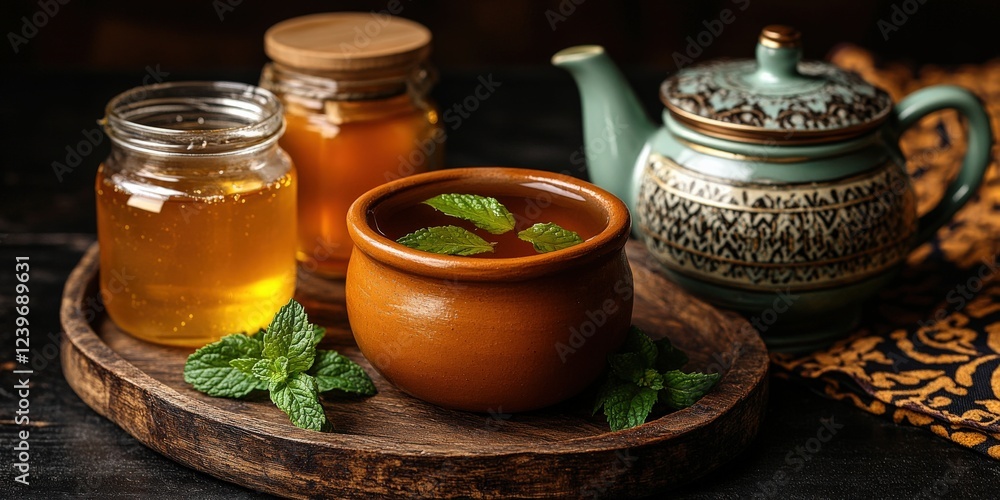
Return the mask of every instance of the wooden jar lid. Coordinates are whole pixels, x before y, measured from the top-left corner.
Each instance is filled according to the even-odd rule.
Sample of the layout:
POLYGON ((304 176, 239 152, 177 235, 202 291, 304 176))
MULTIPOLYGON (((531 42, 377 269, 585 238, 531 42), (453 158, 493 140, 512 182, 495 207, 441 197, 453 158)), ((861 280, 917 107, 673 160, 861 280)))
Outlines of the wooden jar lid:
POLYGON ((265 52, 274 61, 294 68, 323 71, 410 70, 426 58, 430 50, 431 32, 421 24, 403 18, 377 13, 322 13, 293 18, 274 25, 265 34, 265 52))

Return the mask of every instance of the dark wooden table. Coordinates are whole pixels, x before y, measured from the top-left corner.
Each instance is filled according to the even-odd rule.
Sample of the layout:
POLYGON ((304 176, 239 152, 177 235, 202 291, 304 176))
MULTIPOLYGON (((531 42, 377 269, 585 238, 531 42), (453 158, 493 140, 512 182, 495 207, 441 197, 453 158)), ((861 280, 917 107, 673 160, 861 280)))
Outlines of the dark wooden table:
MULTIPOLYGON (((0 498, 83 497, 126 498, 247 498, 261 495, 186 468, 158 455, 88 408, 69 388, 62 376, 58 358, 58 304, 64 280, 91 241, 95 230, 92 184, 97 165, 108 151, 106 139, 60 177, 53 172, 52 162, 66 163, 67 149, 85 139, 82 131, 95 128, 107 100, 119 91, 141 84, 147 69, 139 68, 122 74, 68 72, 21 74, 0 79, 4 160, 0 208, 0 306, 0 360, 0 440, 4 447, 0 498), (14 423, 16 405, 13 347, 13 269, 15 256, 31 257, 30 303, 32 374, 30 392, 30 487, 13 482, 14 437, 22 428, 14 423)), ((751 449, 714 473, 670 494, 681 498, 995 498, 1000 481, 1000 464, 919 429, 901 426, 808 391, 792 382, 774 379, 765 425, 751 449)), ((568 77, 555 69, 492 70, 498 89, 449 132, 448 165, 505 165, 564 171, 584 177, 578 96, 568 77)), ((473 94, 479 78, 492 72, 445 74, 434 95, 444 110, 473 94)), ((656 90, 660 75, 631 72, 630 76, 649 111, 659 113, 656 90)), ((165 79, 227 79, 254 82, 255 71, 210 74, 169 74, 165 79)))

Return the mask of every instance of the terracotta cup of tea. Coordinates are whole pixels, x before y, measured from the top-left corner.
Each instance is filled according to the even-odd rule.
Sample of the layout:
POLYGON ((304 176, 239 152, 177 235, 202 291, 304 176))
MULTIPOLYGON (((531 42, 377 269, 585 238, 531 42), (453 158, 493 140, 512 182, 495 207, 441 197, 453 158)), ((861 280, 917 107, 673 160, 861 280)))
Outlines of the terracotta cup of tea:
POLYGON ((346 276, 346 303, 351 327, 361 352, 384 377, 405 393, 442 407, 473 411, 515 412, 541 408, 569 398, 593 382, 605 368, 607 355, 622 345, 630 324, 633 302, 632 275, 624 249, 630 230, 630 215, 624 203, 605 190, 569 176, 533 170, 493 167, 452 169, 408 177, 377 187, 358 198, 348 212, 348 231, 355 245, 346 276), (582 244, 540 254, 529 243, 495 237, 497 252, 471 256, 440 255, 397 244, 400 233, 432 225, 439 213, 420 202, 445 193, 486 195, 501 200, 514 216, 519 230, 539 222, 555 222, 580 234, 582 244))

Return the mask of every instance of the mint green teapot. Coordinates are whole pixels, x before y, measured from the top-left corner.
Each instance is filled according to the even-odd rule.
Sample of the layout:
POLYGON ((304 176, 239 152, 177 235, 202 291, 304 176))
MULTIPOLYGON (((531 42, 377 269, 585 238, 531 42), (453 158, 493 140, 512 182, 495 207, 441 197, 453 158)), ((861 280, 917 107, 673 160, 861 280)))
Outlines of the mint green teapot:
POLYGON ((857 326, 864 302, 893 278, 914 246, 931 238, 976 191, 988 165, 992 136, 987 113, 976 96, 957 86, 934 86, 917 91, 894 106, 888 94, 853 74, 823 62, 801 61, 800 33, 785 26, 767 26, 760 35, 755 59, 710 62, 681 70, 661 84, 664 126, 651 123, 624 78, 600 46, 575 46, 556 53, 552 63, 571 72, 581 91, 586 145, 586 156, 591 180, 625 200, 633 214, 634 230, 674 282, 715 304, 745 313, 773 350, 798 351, 822 347, 857 326), (918 218, 914 193, 898 143, 901 132, 929 113, 946 108, 956 109, 968 122, 968 148, 960 171, 938 206, 918 218))

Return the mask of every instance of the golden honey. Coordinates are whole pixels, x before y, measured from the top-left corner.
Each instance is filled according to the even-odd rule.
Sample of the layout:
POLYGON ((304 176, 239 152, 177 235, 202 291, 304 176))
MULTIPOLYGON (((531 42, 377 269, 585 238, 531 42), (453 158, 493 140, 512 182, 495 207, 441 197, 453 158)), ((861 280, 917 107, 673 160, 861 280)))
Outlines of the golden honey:
POLYGON ((374 25, 369 14, 333 13, 304 16, 284 21, 270 28, 265 36, 265 50, 274 62, 265 65, 260 85, 276 93, 285 105, 287 129, 280 143, 294 161, 300 177, 298 204, 299 229, 297 258, 305 271, 328 277, 344 277, 353 246, 347 231, 346 217, 349 206, 363 193, 386 182, 442 166, 444 136, 435 106, 426 98, 434 76, 426 64, 432 34, 424 27, 406 19, 384 16, 374 25), (364 41, 357 36, 367 30, 364 41))
POLYGON ((297 177, 288 156, 275 143, 281 130, 281 107, 272 94, 244 84, 192 84, 153 91, 159 101, 176 101, 160 110, 143 111, 143 102, 127 104, 129 111, 112 111, 109 104, 109 116, 131 114, 108 120, 106 129, 113 142, 112 153, 99 169, 96 184, 101 295, 108 314, 121 329, 141 339, 162 344, 198 347, 234 332, 253 332, 268 325, 275 312, 291 298, 295 289, 296 193, 297 177), (213 104, 203 104, 190 94, 207 93, 213 104), (260 117, 247 116, 246 107, 262 106, 260 117), (163 128, 158 132, 148 133, 148 126, 163 128), (275 108, 268 114, 266 106, 275 108))
POLYGON ((299 232, 298 239, 298 259, 307 270, 326 276, 344 275, 352 249, 351 241, 347 233, 346 214, 353 201, 371 188, 403 176, 422 172, 440 164, 442 147, 434 143, 437 119, 436 114, 405 104, 365 103, 366 107, 377 108, 381 116, 334 125, 323 115, 317 117, 289 112, 286 116, 287 131, 280 141, 281 146, 294 158, 301 178, 298 207, 299 232), (420 149, 420 144, 429 144, 424 150, 420 149))

